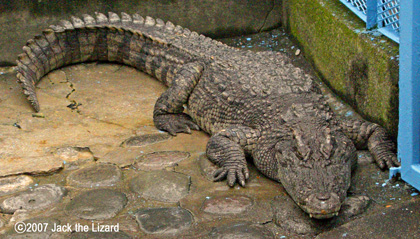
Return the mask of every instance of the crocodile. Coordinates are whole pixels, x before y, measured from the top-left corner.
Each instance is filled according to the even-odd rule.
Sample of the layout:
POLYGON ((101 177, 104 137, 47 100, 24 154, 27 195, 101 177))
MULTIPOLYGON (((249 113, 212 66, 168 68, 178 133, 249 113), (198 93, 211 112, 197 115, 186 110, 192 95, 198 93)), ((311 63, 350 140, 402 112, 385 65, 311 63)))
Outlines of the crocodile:
POLYGON ((247 160, 252 160, 257 169, 267 177, 280 182, 297 205, 311 217, 319 219, 330 218, 337 215, 350 187, 351 174, 356 165, 356 149, 368 149, 381 169, 398 165, 394 144, 383 127, 365 120, 352 120, 341 118, 333 113, 313 78, 298 67, 294 66, 287 55, 277 52, 252 52, 234 48, 195 32, 162 20, 123 13, 117 14, 111 12, 107 15, 97 12, 95 16, 71 17, 71 21, 63 20, 47 29, 27 42, 17 60, 17 78, 35 111, 41 111, 34 87, 45 74, 55 69, 72 64, 96 61, 116 62, 131 66, 154 77, 169 88, 158 98, 154 107, 153 120, 156 127, 173 135, 201 129, 211 135, 206 150, 207 158, 220 167, 213 174, 214 182, 226 179, 229 186, 237 184, 244 186, 250 174, 247 165, 247 160))

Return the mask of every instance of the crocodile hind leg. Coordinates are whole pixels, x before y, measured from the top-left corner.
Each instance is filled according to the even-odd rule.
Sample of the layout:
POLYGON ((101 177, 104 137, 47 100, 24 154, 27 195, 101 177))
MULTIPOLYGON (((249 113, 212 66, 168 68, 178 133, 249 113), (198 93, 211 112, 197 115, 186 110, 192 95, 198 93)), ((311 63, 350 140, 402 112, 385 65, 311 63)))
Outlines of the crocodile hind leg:
POLYGON ((183 106, 187 101, 196 84, 197 84, 204 70, 204 64, 199 62, 192 62, 186 64, 179 69, 170 86, 158 99, 154 108, 153 118, 155 126, 160 130, 167 131, 170 135, 175 135, 178 133, 191 133, 191 129, 195 130, 199 130, 199 128, 187 114, 183 113, 184 109, 183 106))
POLYGON ((242 186, 245 186, 245 182, 249 177, 249 172, 247 166, 247 162, 245 157, 245 153, 250 153, 258 139, 259 135, 258 131, 252 129, 247 127, 239 126, 234 126, 220 131, 211 137, 207 145, 207 155, 210 161, 218 165, 220 168, 213 173, 214 181, 219 181, 227 177, 228 185, 233 187, 236 181, 242 186))
POLYGON ((377 164, 382 169, 388 168, 401 165, 399 164, 395 151, 395 146, 389 137, 384 128, 374 123, 362 120, 343 120, 340 125, 344 132, 354 143, 357 149, 364 149, 368 148, 377 164))

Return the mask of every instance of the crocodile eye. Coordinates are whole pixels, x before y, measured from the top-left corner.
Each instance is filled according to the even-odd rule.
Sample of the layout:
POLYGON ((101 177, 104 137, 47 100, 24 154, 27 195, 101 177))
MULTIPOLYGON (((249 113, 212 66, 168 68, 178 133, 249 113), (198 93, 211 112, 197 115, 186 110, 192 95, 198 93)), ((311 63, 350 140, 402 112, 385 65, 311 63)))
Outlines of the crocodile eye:
POLYGON ((297 156, 302 160, 307 161, 310 157, 312 153, 312 150, 308 149, 310 150, 305 150, 305 152, 302 152, 298 150, 297 152, 297 156))
POLYGON ((309 146, 306 145, 301 142, 295 141, 293 147, 292 146, 292 151, 296 156, 298 158, 305 161, 309 159, 312 154, 312 151, 309 146))
POLYGON ((289 164, 288 165, 288 161, 287 159, 282 153, 277 151, 276 153, 275 151, 275 156, 278 163, 280 167, 287 168, 289 164))

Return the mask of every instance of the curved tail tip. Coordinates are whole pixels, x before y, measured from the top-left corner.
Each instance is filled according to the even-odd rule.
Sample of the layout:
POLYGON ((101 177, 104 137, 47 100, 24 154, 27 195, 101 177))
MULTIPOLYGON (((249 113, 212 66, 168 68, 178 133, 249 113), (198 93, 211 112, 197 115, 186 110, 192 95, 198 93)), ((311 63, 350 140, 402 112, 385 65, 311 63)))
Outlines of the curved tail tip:
POLYGON ((40 106, 38 101, 36 95, 35 96, 33 95, 26 95, 29 97, 27 97, 30 102, 32 107, 35 111, 35 112, 39 112, 40 110, 40 106))
POLYGON ((38 103, 34 104, 32 104, 33 107, 36 112, 39 112, 40 111, 40 107, 38 103))

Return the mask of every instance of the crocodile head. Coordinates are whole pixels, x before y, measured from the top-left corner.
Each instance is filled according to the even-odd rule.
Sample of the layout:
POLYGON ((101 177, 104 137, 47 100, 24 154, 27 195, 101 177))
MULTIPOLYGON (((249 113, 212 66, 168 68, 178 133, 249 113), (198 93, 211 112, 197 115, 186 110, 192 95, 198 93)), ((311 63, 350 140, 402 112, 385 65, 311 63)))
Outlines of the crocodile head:
POLYGON ((352 167, 356 160, 356 150, 353 144, 341 131, 331 129, 328 123, 319 123, 308 121, 295 123, 290 128, 290 133, 291 137, 277 142, 275 148, 275 156, 277 160, 277 177, 289 194, 300 208, 314 218, 321 219, 330 218, 336 216, 345 198, 350 185, 352 167))

